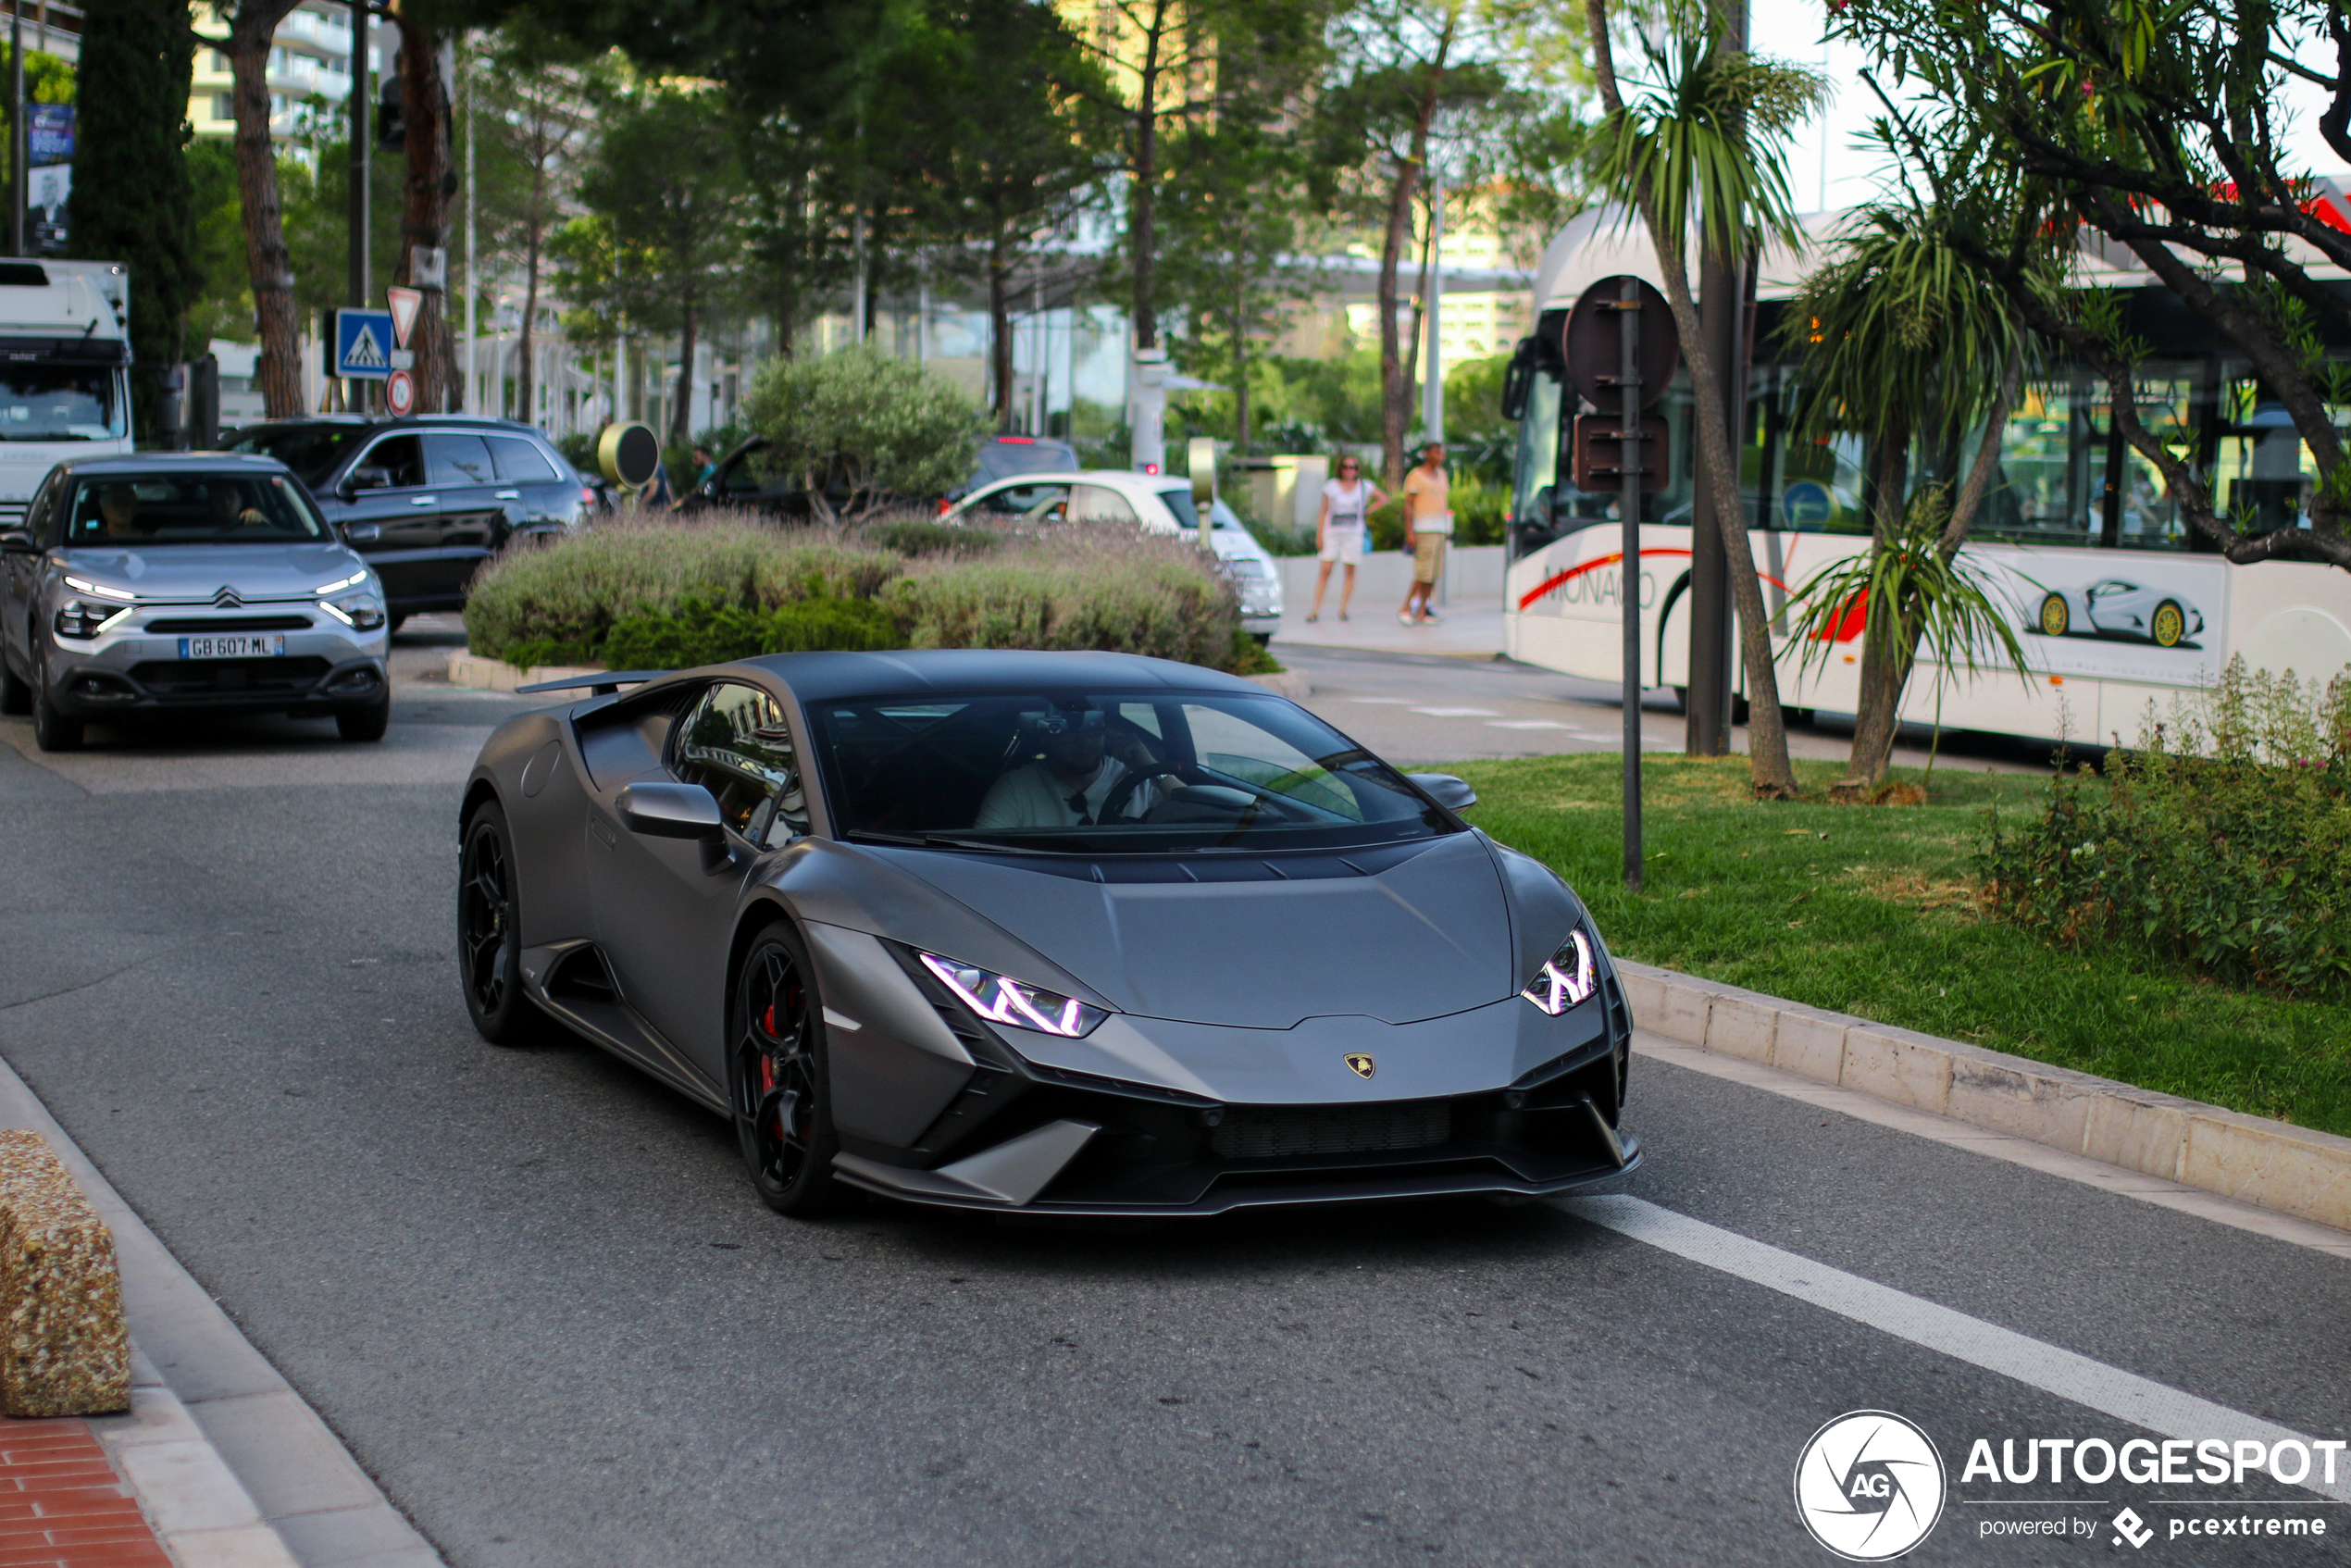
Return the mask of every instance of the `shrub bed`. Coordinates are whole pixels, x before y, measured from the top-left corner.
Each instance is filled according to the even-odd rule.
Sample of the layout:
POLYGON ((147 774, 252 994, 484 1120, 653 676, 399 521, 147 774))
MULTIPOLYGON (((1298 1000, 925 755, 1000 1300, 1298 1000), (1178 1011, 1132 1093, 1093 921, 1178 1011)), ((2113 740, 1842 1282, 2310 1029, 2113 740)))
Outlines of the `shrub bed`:
POLYGON ((1188 541, 1149 536, 1117 525, 1082 524, 1011 536, 977 532, 918 518, 889 519, 846 532, 700 515, 695 520, 622 522, 546 546, 516 545, 490 563, 476 580, 465 616, 473 651, 515 664, 598 664, 616 668, 678 667, 777 652, 847 649, 985 647, 1121 651, 1254 673, 1271 666, 1239 630, 1236 591, 1188 541))
POLYGON ((2339 997, 2351 993, 2351 680, 2338 678, 2321 698, 2287 677, 2250 676, 2234 660, 2216 689, 2176 705, 2168 726, 2148 716, 2136 749, 2109 753, 2102 779, 2085 768, 2054 781, 2039 813, 2017 824, 1995 820, 1978 863, 1987 911, 2072 947, 2114 942, 2212 979, 2296 994, 2339 997))

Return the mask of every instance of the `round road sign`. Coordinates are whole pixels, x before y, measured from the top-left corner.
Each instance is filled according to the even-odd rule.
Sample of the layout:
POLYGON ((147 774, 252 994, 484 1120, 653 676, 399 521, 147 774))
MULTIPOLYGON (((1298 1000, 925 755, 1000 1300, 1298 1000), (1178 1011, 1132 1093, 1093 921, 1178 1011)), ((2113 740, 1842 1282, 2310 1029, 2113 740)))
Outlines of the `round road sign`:
POLYGON ((641 423, 608 425, 600 435, 597 449, 598 465, 607 479, 632 491, 643 488, 653 480, 661 455, 658 439, 648 427, 641 423))
POLYGON ((1564 330, 1562 346, 1571 381, 1586 401, 1605 413, 1621 411, 1620 383, 1623 312, 1619 309, 1624 282, 1636 281, 1640 329, 1637 346, 1641 407, 1652 406, 1662 397, 1681 357, 1678 332, 1669 303, 1654 286, 1620 275, 1601 280, 1585 290, 1571 310, 1564 330))
POLYGON ((393 369, 388 377, 385 389, 386 408, 393 417, 405 417, 415 412, 417 401, 416 385, 411 372, 405 369, 393 369))

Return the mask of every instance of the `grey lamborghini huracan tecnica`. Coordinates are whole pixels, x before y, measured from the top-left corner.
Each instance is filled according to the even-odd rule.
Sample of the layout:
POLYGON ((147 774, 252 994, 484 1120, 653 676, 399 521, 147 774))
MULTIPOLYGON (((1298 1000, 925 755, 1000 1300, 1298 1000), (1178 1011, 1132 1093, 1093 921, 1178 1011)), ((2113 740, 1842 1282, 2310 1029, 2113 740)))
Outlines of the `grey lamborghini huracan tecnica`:
POLYGON ((1474 795, 1455 778, 1401 775, 1297 705, 1252 683, 1193 666, 1116 654, 944 651, 782 655, 673 674, 594 677, 585 699, 510 719, 485 745, 463 798, 458 916, 464 999, 486 1039, 510 1043, 550 1016, 732 1119, 753 1184, 772 1207, 816 1213, 854 1188, 914 1202, 1035 1213, 1174 1216, 1258 1205, 1469 1193, 1545 1195, 1619 1174, 1639 1156, 1621 1126, 1631 1021, 1610 958, 1578 898, 1554 873, 1461 821, 1474 795))

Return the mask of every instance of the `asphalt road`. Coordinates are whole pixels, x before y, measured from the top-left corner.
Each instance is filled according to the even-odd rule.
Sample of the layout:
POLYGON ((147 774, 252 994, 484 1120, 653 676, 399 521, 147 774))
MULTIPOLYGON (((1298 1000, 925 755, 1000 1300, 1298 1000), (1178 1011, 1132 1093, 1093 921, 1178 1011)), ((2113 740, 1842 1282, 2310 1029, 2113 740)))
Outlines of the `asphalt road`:
MULTIPOLYGON (((720 1565, 1829 1563, 1796 1522, 1789 1476, 1806 1437, 1840 1412, 1883 1408, 1922 1424, 1957 1477, 1971 1439, 2140 1436, 2050 1391, 1548 1206, 1442 1205, 1237 1218, 1137 1233, 1013 1228, 878 1206, 818 1225, 777 1219, 753 1199, 723 1125, 582 1044, 501 1052, 472 1035, 453 978, 454 784, 508 700, 404 689, 382 746, 343 745, 328 725, 219 725, 36 763, 26 726, 0 720, 0 804, 11 840, 0 960, 0 1052, 454 1565, 720 1565)), ((1649 1154, 1623 1188, 1653 1204, 2311 1437, 2347 1437, 2344 1261, 1692 1072, 1640 1061, 1629 1115, 1649 1154)), ((2343 1562, 2351 1510, 2252 1476, 2243 1487, 1954 1486, 1954 1502, 1914 1562, 2065 1562, 2120 1554, 2103 1523, 2126 1500, 2157 1524, 2229 1504, 2332 1522, 2325 1540, 2152 1541, 2146 1552, 2175 1563, 2343 1562), (1985 1537, 1987 1520, 2066 1515, 2101 1522, 2095 1539, 1985 1537)), ((1563 701, 1484 670, 1363 667, 1362 691, 1452 707, 1563 701)))

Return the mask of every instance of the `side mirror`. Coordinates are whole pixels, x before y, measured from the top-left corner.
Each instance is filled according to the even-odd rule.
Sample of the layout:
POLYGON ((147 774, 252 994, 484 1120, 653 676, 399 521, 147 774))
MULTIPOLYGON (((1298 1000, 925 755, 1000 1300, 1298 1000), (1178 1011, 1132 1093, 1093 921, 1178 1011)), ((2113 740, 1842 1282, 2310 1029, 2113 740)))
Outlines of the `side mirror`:
POLYGON ((1416 773, 1406 776, 1411 781, 1449 811, 1459 812, 1468 809, 1476 803, 1477 797, 1472 787, 1460 778, 1449 775, 1431 773, 1416 773))
POLYGON ((380 539, 380 529, 375 523, 358 522, 346 525, 342 531, 346 542, 353 544, 377 543, 380 539))
POLYGON ((22 529, 11 529, 0 533, 0 554, 18 555, 35 555, 41 553, 29 532, 22 529))
POLYGON ((703 847, 704 870, 716 871, 730 863, 732 855, 716 802, 705 788, 682 783, 643 782, 623 787, 616 804, 623 824, 632 832, 646 837, 698 840, 703 847))

